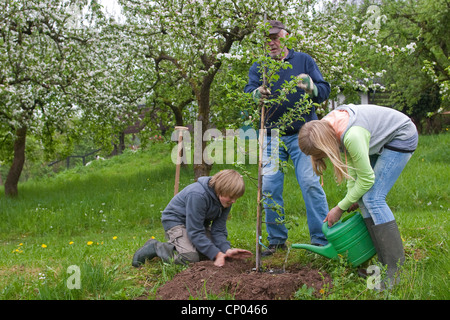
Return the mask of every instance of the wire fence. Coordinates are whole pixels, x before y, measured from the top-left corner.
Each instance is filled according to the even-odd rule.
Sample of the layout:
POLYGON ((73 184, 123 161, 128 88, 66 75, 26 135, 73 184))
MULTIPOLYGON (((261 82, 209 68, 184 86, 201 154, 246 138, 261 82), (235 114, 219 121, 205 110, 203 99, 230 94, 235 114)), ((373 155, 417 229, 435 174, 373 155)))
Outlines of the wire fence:
POLYGON ((80 162, 75 160, 80 159, 82 160, 83 167, 84 166, 88 163, 88 160, 93 160, 97 157, 94 155, 103 149, 100 148, 83 155, 72 155, 67 157, 67 158, 59 160, 56 160, 48 164, 49 168, 61 162, 65 161, 66 163, 66 168, 69 169, 71 165, 71 164, 80 162), (92 157, 92 159, 89 158, 92 157))

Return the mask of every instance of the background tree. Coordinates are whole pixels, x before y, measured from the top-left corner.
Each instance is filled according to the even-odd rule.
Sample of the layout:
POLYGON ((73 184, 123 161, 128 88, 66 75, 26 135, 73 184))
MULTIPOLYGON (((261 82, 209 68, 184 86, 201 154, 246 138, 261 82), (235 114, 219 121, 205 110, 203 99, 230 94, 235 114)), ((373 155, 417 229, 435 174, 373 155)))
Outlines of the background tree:
POLYGON ((391 56, 371 56, 372 61, 377 61, 386 71, 381 79, 392 93, 391 102, 394 107, 401 110, 411 116, 421 132, 423 123, 431 118, 429 117, 449 109, 450 62, 449 57, 450 38, 447 33, 450 28, 450 2, 445 0, 434 1, 430 0, 415 1, 411 0, 393 1, 384 0, 380 6, 384 19, 379 34, 379 42, 391 52, 391 56), (396 47, 402 47, 411 54, 395 54, 396 47))
MULTIPOLYGON (((168 69, 184 79, 191 89, 197 105, 197 120, 202 122, 202 134, 210 127, 211 89, 214 78, 221 67, 222 63, 216 55, 228 53, 234 43, 243 39, 246 35, 251 33, 255 24, 255 13, 249 10, 248 5, 241 1, 175 1, 121 1, 126 15, 130 23, 135 23, 137 27, 145 26, 145 30, 160 31, 153 35, 150 40, 149 52, 160 65, 160 72, 168 72, 163 70, 164 65, 160 63, 163 59, 173 65, 168 69)), ((203 161, 194 165, 195 178, 209 174, 210 166, 203 161)), ((202 142, 202 151, 206 146, 206 142, 202 142)))
POLYGON ((17 185, 24 165, 26 141, 27 135, 35 135, 46 150, 51 153, 55 134, 65 132, 68 138, 66 142, 70 144, 71 137, 81 130, 92 132, 110 145, 110 132, 118 118, 118 114, 122 113, 127 101, 122 100, 117 92, 126 93, 129 98, 133 98, 132 91, 122 77, 127 71, 127 67, 113 62, 121 51, 107 45, 111 36, 108 32, 107 23, 96 1, 64 1, 42 0, 36 1, 0 0, 0 31, 0 124, 1 158, 11 165, 5 183, 5 194, 10 197, 18 194, 17 185), (70 124, 70 118, 81 118, 84 125, 81 129, 70 124))

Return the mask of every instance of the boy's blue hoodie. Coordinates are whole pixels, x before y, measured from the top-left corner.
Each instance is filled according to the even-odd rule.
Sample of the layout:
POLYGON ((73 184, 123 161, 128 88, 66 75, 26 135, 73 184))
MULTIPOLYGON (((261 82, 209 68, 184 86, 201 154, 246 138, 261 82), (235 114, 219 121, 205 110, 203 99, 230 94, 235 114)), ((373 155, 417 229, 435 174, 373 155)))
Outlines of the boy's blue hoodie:
POLYGON ((161 221, 165 230, 166 231, 178 225, 185 225, 189 239, 199 252, 213 260, 219 251, 225 253, 230 247, 230 243, 227 239, 227 234, 226 221, 231 208, 224 208, 221 204, 218 197, 209 185, 210 177, 200 177, 197 182, 189 185, 172 198, 172 199, 162 213, 161 221), (211 226, 211 240, 206 236, 205 227, 211 226))

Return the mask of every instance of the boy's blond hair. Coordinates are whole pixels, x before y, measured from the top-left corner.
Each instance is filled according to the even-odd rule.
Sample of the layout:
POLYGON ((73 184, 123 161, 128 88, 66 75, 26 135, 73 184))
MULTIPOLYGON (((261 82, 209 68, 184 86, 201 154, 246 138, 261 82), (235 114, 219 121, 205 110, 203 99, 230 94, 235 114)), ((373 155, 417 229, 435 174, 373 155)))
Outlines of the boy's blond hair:
POLYGON ((227 169, 219 172, 214 175, 209 182, 209 186, 213 188, 215 192, 218 196, 222 196, 229 197, 235 199, 239 198, 244 194, 245 190, 245 186, 244 181, 241 175, 236 171, 231 169, 227 169))

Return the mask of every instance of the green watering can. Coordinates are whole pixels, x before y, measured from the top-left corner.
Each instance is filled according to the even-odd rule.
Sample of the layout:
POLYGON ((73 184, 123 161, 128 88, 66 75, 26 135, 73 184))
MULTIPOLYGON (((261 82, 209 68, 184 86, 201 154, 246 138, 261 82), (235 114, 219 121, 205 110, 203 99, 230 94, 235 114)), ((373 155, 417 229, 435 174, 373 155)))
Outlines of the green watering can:
POLYGON ((322 227, 323 232, 328 241, 327 246, 318 246, 306 244, 293 244, 291 248, 306 249, 331 259, 337 258, 338 254, 346 257, 353 267, 357 267, 374 256, 376 252, 371 238, 362 216, 359 212, 354 212, 345 216, 330 228, 328 226, 328 222, 325 222, 322 227))

